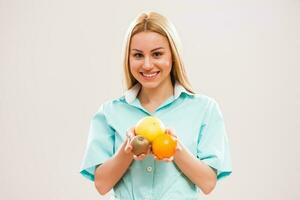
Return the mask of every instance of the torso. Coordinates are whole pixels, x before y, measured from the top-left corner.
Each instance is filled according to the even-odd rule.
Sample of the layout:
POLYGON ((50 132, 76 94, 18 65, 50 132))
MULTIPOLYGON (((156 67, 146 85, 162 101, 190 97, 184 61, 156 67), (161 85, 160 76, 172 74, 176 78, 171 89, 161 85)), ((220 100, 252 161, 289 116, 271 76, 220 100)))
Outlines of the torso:
POLYGON ((160 105, 152 104, 151 103, 145 104, 141 103, 141 104, 145 109, 151 113, 155 112, 155 111, 159 106, 160 105))

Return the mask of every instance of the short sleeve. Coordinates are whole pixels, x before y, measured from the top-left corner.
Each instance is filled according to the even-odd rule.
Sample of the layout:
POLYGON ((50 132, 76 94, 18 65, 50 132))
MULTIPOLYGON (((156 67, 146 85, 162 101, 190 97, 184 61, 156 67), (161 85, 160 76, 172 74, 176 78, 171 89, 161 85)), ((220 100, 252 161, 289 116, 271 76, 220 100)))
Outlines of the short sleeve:
POLYGON ((232 172, 230 152, 228 138, 226 131, 222 113, 216 101, 212 100, 208 108, 202 125, 200 130, 198 142, 197 147, 197 157, 211 167, 217 170, 217 181, 225 177, 230 175, 232 172))
POLYGON ((103 107, 102 105, 91 121, 89 131, 87 143, 84 156, 81 164, 80 173, 85 177, 94 182, 94 173, 96 166, 103 163, 113 155, 114 145, 114 131, 108 124, 106 120, 105 116, 103 112, 103 107))

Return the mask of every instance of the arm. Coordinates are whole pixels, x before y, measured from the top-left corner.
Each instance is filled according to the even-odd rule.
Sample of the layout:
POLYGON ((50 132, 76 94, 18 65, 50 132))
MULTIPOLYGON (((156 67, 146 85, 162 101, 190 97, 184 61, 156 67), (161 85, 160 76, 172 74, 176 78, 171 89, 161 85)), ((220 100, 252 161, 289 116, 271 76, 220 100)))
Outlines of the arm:
POLYGON ((95 186, 98 192, 102 195, 103 195, 110 191, 116 183, 117 183, 127 170, 133 160, 133 156, 130 150, 129 151, 125 150, 126 144, 127 142, 125 141, 117 152, 113 157, 102 164, 98 167, 96 168, 95 173, 95 181, 94 179, 95 186))
POLYGON ((98 167, 96 168, 95 173, 95 181, 94 179, 95 186, 98 192, 102 195, 103 195, 110 191, 114 186, 122 177, 125 173, 132 162, 134 160, 143 160, 146 156, 146 154, 142 154, 137 156, 132 153, 132 148, 133 148, 131 144, 134 134, 135 135, 134 131, 134 128, 129 129, 126 134, 127 138, 113 157, 102 164, 98 167))
POLYGON ((201 189, 204 193, 205 194, 209 194, 214 188, 216 184, 217 180, 215 171, 209 166, 200 160, 194 157, 186 148, 181 145, 181 150, 176 151, 175 155, 174 156, 174 161, 176 164, 187 177, 201 189))

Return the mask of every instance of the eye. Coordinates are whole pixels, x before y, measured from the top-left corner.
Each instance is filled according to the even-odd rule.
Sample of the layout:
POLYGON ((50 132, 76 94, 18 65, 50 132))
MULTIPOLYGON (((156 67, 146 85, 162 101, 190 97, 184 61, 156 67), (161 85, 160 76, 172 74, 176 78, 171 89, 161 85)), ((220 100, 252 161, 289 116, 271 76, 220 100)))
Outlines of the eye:
POLYGON ((155 52, 153 53, 154 57, 159 57, 163 54, 160 52, 155 52))
POLYGON ((139 58, 140 58, 144 56, 140 53, 136 53, 132 55, 134 56, 132 57, 139 58))

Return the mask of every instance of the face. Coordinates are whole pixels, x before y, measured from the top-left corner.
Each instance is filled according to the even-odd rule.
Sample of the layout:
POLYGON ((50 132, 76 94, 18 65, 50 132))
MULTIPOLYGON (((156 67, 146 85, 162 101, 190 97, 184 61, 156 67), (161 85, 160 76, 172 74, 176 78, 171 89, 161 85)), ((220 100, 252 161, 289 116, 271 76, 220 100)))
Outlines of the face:
POLYGON ((170 74, 172 66, 172 56, 170 46, 167 38, 155 32, 142 32, 135 34, 132 38, 130 46, 129 62, 130 70, 135 79, 145 88, 155 88, 171 80, 170 74))

